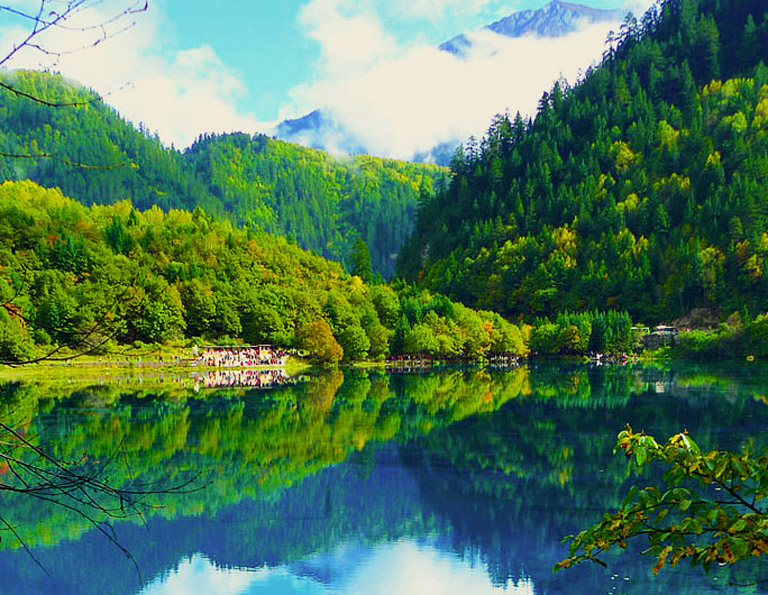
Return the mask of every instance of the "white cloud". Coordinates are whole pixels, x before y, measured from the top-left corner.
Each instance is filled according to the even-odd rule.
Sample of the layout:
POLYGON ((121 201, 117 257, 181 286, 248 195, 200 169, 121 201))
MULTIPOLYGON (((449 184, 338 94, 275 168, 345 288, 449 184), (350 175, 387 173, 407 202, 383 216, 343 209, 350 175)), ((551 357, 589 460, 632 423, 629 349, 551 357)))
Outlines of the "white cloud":
POLYGON ((421 545, 412 540, 405 540, 377 548, 372 558, 353 570, 347 582, 339 590, 344 593, 365 593, 369 595, 384 595, 394 593, 401 595, 419 595, 425 593, 439 593, 445 595, 458 595, 467 593, 490 595, 505 593, 509 595, 533 595, 535 591, 533 581, 522 577, 519 581, 508 580, 504 585, 493 585, 480 560, 461 560, 450 553, 441 551, 431 544, 421 545))
MULTIPOLYGON (((472 34, 482 42, 483 51, 463 60, 437 50, 425 41, 403 40, 401 28, 390 20, 395 12, 400 20, 430 24, 440 21, 440 15, 470 19, 499 6, 499 0, 309 0, 300 10, 298 20, 320 47, 314 79, 293 88, 281 110, 280 119, 300 116, 319 107, 328 106, 338 123, 352 132, 372 153, 408 158, 439 143, 466 139, 470 134, 481 135, 495 114, 504 110, 530 112, 543 91, 561 74, 570 80, 600 55, 607 31, 619 23, 593 27, 561 39, 506 39, 483 33, 472 34)), ((202 132, 254 131, 271 129, 269 124, 235 107, 248 93, 240 73, 223 62, 210 46, 175 48, 168 38, 173 25, 164 21, 156 2, 150 2, 148 11, 121 19, 112 27, 115 32, 135 19, 137 25, 95 47, 56 58, 33 51, 20 52, 6 66, 13 68, 49 67, 96 90, 127 119, 157 133, 164 142, 186 147, 202 132)), ((99 36, 92 31, 80 38, 72 30, 46 33, 45 47, 67 50, 89 45, 99 36)), ((134 0, 91 0, 94 7, 82 12, 83 22, 96 22, 129 6, 134 0)), ((6 17, 0 24, 0 57, 23 37, 19 22, 6 17)), ((328 126, 329 146, 341 141, 338 127, 328 126)), ((15 0, 13 6, 39 6, 30 0, 15 0)), ((635 0, 646 5, 650 0, 635 0)))
MULTIPOLYGON (((601 57, 608 30, 617 28, 618 23, 603 23, 586 27, 573 34, 559 38, 506 38, 486 30, 469 34, 476 45, 471 55, 462 59, 430 46, 394 49, 389 45, 377 55, 375 42, 362 49, 369 67, 364 73, 343 61, 333 62, 334 51, 323 51, 327 62, 317 82, 296 86, 291 93, 291 108, 295 114, 298 106, 306 108, 322 106, 373 154, 408 159, 443 142, 463 141, 471 135, 482 136, 495 114, 506 111, 533 114, 540 97, 560 76, 574 82, 579 73, 601 57)), ((307 7, 323 6, 327 21, 341 23, 340 27, 352 26, 355 16, 342 13, 338 2, 331 0, 313 0, 307 7)), ((325 37, 317 34, 320 24, 306 20, 310 34, 320 41, 325 37)), ((419 0, 428 4, 434 0, 419 0)))
MULTIPOLYGON (((67 53, 59 57, 44 55, 30 48, 16 55, 6 66, 10 68, 48 68, 85 84, 99 93, 126 118, 137 124, 141 121, 149 131, 157 132, 164 142, 181 147, 188 146, 200 132, 256 131, 268 126, 258 122, 254 115, 238 111, 234 102, 247 92, 237 72, 227 67, 208 45, 171 51, 164 42, 169 25, 151 2, 148 11, 122 18, 112 26, 112 32, 117 33, 95 47, 67 53), (121 31, 134 20, 138 25, 121 31)), ((49 30, 41 40, 47 48, 57 50, 75 50, 91 44, 99 36, 92 31, 80 34, 71 30, 49 30)), ((68 25, 73 26, 96 23, 105 20, 131 4, 129 0, 106 0, 85 11, 68 25)), ((0 29, 0 51, 19 41, 20 30, 15 26, 0 29)))
POLYGON ((361 72, 370 67, 373 61, 398 49, 394 38, 385 32, 376 13, 369 8, 350 15, 346 10, 346 3, 342 0, 314 0, 302 7, 299 13, 299 22, 309 31, 309 36, 321 44, 321 67, 330 75, 361 72))
POLYGON ((194 593, 215 593, 219 595, 232 595, 244 593, 258 578, 257 573, 249 570, 229 570, 217 567, 201 554, 196 554, 188 558, 182 559, 175 569, 155 579, 141 591, 141 595, 184 595, 194 593))
POLYGON ((246 594, 268 592, 294 593, 390 595, 420 595, 426 593, 439 593, 445 595, 459 595, 467 593, 482 595, 534 595, 535 589, 532 580, 524 577, 497 585, 492 583, 483 563, 478 559, 460 559, 451 553, 441 551, 432 543, 422 543, 409 538, 399 542, 383 543, 368 547, 357 544, 341 545, 328 554, 316 554, 290 565, 273 568, 265 567, 257 569, 222 569, 200 554, 181 560, 175 569, 157 577, 141 591, 141 595, 177 595, 197 593, 214 593, 224 595, 246 594), (291 567, 330 569, 330 583, 324 584, 291 567))

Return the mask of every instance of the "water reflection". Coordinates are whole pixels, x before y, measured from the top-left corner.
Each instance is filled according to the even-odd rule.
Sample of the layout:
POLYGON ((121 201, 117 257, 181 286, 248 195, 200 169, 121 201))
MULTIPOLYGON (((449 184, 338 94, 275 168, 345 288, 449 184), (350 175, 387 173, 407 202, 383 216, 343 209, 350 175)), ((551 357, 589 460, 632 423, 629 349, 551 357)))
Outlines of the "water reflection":
POLYGON ((207 370, 193 374, 193 380, 195 384, 195 390, 202 388, 247 387, 269 388, 292 381, 282 368, 260 370, 256 369, 231 369, 207 370))
POLYGON ((717 593, 720 582, 754 580, 754 571, 746 566, 721 569, 710 578, 681 568, 652 579, 648 561, 628 554, 618 559, 608 571, 588 566, 552 575, 551 566, 566 553, 559 539, 593 521, 598 512, 616 505, 627 485, 626 463, 611 453, 617 431, 627 422, 663 437, 687 427, 702 446, 736 448, 751 436, 761 442, 768 415, 765 368, 589 368, 561 364, 494 372, 453 370, 415 375, 335 371, 300 384, 269 390, 230 389, 197 393, 157 387, 138 392, 108 385, 84 387, 72 392, 19 384, 0 387, 0 416, 18 419, 26 434, 59 457, 74 461, 84 456, 97 465, 122 445, 123 461, 108 467, 114 485, 164 480, 194 469, 209 488, 160 500, 144 519, 115 525, 117 537, 136 557, 143 577, 85 521, 56 506, 44 507, 28 498, 2 497, 3 517, 11 519, 51 577, 46 577, 12 537, 3 534, 0 557, 4 593, 114 593, 165 592, 197 576, 189 593, 226 592, 227 587, 286 592, 370 592, 380 584, 407 593, 413 560, 418 562, 414 580, 429 580, 433 593, 457 584, 470 593, 484 588, 533 593, 623 592, 628 593, 717 593), (205 581, 220 581, 221 589, 207 590, 205 581))
POLYGON ((302 562, 272 568, 250 569, 221 568, 200 553, 185 559, 171 572, 159 578, 141 591, 141 595, 167 595, 181 593, 251 594, 264 593, 299 594, 384 595, 422 595, 426 594, 461 595, 480 595, 506 593, 510 595, 534 595, 534 586, 530 579, 524 578, 516 582, 511 580, 503 585, 492 584, 478 561, 458 560, 443 551, 435 539, 408 540, 371 546, 364 543, 343 544, 330 553, 310 556, 302 562))

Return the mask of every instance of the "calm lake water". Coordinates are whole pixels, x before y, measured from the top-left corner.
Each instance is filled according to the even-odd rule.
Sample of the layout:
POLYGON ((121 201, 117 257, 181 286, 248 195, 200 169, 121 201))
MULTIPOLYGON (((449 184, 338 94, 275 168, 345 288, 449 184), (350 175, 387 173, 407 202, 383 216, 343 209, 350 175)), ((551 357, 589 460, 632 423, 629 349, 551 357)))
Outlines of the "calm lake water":
MULTIPOLYGON (((626 459, 612 453, 616 434, 627 422, 662 439, 686 428, 703 448, 738 448, 749 440, 768 444, 768 367, 757 365, 590 368, 566 364, 547 364, 504 371, 448 370, 417 374, 336 371, 272 389, 237 388, 193 390, 188 382, 126 382, 79 388, 10 383, 0 385, 0 418, 54 456, 103 473, 110 485, 164 489, 185 485, 183 492, 155 496, 139 516, 94 525, 66 508, 15 494, 0 498, 1 516, 30 549, 0 525, 0 593, 124 594, 297 594, 474 594, 753 593, 767 588, 758 565, 717 568, 709 575, 685 565, 652 576, 653 561, 631 552, 610 559, 607 570, 590 564, 553 574, 553 565, 568 554, 561 538, 586 526, 620 501, 629 483, 653 481, 628 475, 626 459)), ((0 466, 0 481, 11 481, 12 470, 0 466)))

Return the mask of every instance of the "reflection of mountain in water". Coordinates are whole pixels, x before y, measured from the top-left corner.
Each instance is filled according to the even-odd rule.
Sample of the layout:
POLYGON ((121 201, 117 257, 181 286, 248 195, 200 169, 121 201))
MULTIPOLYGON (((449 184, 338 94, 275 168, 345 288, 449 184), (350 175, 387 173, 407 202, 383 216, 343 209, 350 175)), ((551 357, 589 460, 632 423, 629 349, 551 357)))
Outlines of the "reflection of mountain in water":
MULTIPOLYGON (((341 541, 383 542, 414 534, 425 534, 433 529, 435 521, 421 512, 416 481, 398 462, 396 448, 388 447, 375 454, 375 464, 362 458, 320 472, 280 495, 262 500, 245 500, 230 506, 211 516, 181 517, 171 520, 155 517, 148 520, 146 527, 124 523, 117 528, 117 537, 135 556, 145 582, 173 569, 179 561, 199 552, 220 567, 256 568, 289 564, 302 574, 332 580, 331 565, 325 571, 320 563, 304 564, 301 560, 317 553, 332 555, 335 545, 341 541), (331 501, 330 509, 326 504, 328 497, 331 501)), ((48 570, 52 578, 45 576, 26 553, 20 550, 0 553, 0 573, 3 577, 2 593, 76 593, 81 595, 132 592, 139 587, 135 570, 116 548, 108 546, 101 535, 91 531, 77 541, 49 549, 37 549, 34 554, 48 570)))
MULTIPOLYGON (((741 419, 756 418, 765 423, 768 413, 762 404, 743 402, 745 415, 729 415, 730 405, 725 399, 687 400, 645 390, 630 396, 622 407, 600 409, 563 407, 554 399, 545 401, 533 399, 511 402, 493 415, 468 419, 428 435, 401 449, 401 457, 419 483, 424 506, 451 530, 446 548, 460 556, 477 551, 496 585, 525 576, 532 576, 539 593, 609 592, 613 574, 620 569, 625 593, 700 593, 712 580, 685 572, 664 573, 649 586, 650 563, 633 553, 620 558, 607 573, 598 567, 586 566, 552 575, 552 565, 567 554, 559 539, 582 529, 594 522, 602 511, 616 507, 635 478, 626 479, 626 463, 622 457, 610 457, 617 429, 627 422, 666 437, 685 427, 698 427, 701 444, 737 447, 745 440, 741 419)), ((616 378, 607 378, 603 370, 589 375, 592 396, 605 396, 605 382, 613 388, 616 378)), ((735 579, 741 582, 750 582, 754 568, 737 567, 735 579)), ((650 372, 651 380, 660 376, 650 372)))
MULTIPOLYGON (((616 432, 627 422, 664 437, 688 426, 701 445, 739 446, 745 421, 764 427, 767 409, 750 388, 764 383, 766 374, 761 368, 750 369, 750 377, 711 375, 707 381, 701 371, 609 368, 591 369, 568 365, 548 365, 497 374, 459 371, 415 376, 371 373, 332 374, 302 386, 293 386, 270 392, 244 391, 183 400, 125 396, 100 409, 83 409, 75 405, 97 401, 88 391, 47 405, 35 414, 29 430, 64 455, 111 453, 122 435, 135 463, 134 472, 141 478, 159 477, 168 469, 201 468, 214 483, 209 489, 170 500, 142 525, 127 523, 117 526, 119 540, 135 554, 146 581, 172 569, 183 559, 199 552, 221 567, 284 567, 319 584, 334 585, 344 577, 344 565, 359 564, 364 553, 354 545, 429 537, 442 549, 469 560, 481 560, 496 585, 530 575, 538 593, 611 590, 611 574, 590 566, 552 576, 551 567, 566 552, 559 539, 593 521, 597 512, 616 504, 624 488, 626 463, 610 454, 616 432), (670 389, 663 393, 655 391, 659 382, 670 389)), ((35 554, 52 574, 50 581, 21 550, 0 552, 3 593, 125 593, 139 587, 133 568, 100 534, 70 525, 58 509, 45 514, 35 502, 3 502, 3 515, 16 520, 34 544, 52 538, 55 548, 35 548, 35 554)), ((650 587, 647 580, 648 561, 628 556, 619 562, 628 592, 702 592, 698 574, 666 573, 650 587)))

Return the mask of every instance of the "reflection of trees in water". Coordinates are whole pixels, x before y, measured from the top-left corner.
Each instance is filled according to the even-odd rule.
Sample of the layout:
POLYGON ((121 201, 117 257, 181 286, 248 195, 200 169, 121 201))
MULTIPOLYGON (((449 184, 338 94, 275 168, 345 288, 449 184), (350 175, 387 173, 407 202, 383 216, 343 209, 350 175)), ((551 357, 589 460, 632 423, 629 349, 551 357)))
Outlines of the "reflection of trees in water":
MULTIPOLYGON (((27 429, 40 446, 62 461, 85 457, 97 464, 109 458, 121 444, 121 454, 108 469, 110 480, 117 487, 134 480, 146 483, 187 471, 202 471, 201 483, 211 482, 211 487, 198 493, 177 495, 154 512, 167 517, 213 512, 247 496, 258 497, 282 490, 325 468, 343 461, 372 442, 381 443, 394 438, 417 435, 475 413, 492 411, 511 394, 507 386, 520 387, 520 380, 500 383, 479 372, 454 372, 434 378, 428 376, 410 379, 395 386, 384 373, 347 373, 336 370, 301 385, 284 386, 272 391, 248 390, 179 395, 124 394, 110 386, 89 387, 56 399, 44 399, 27 385, 6 386, 10 402, 25 407, 30 420, 27 429)), ((44 511, 27 501, 6 500, 5 504, 30 544, 46 544, 77 536, 88 528, 87 524, 70 518, 66 510, 54 507, 44 511)), ((5 539, 1 546, 13 546, 12 540, 5 539)), ((522 378, 528 373, 521 369, 515 375, 522 378)))
MULTIPOLYGON (((227 568, 259 568, 296 563, 313 554, 332 551, 340 541, 387 542, 414 535, 426 535, 435 529, 434 519, 421 513, 417 487, 412 477, 399 466, 396 448, 383 446, 375 451, 367 447, 362 455, 355 454, 343 465, 328 467, 291 488, 259 499, 244 499, 210 515, 180 516, 170 519, 158 515, 148 520, 146 527, 130 523, 117 526, 117 535, 123 545, 133 552, 146 581, 171 571, 182 559, 199 552, 217 565, 227 568), (376 461, 369 469, 366 460, 375 457, 376 461)), ((82 595, 138 592, 137 577, 120 553, 104 546, 104 540, 90 532, 75 542, 62 547, 35 551, 52 576, 46 578, 21 550, 0 552, 0 573, 3 577, 1 593, 18 594, 61 592, 82 595)))
MULTIPOLYGON (((123 394, 108 387, 89 388, 57 399, 45 399, 26 386, 3 387, 3 406, 30 418, 26 431, 60 458, 87 456, 99 461, 123 439, 132 476, 146 482, 175 470, 202 469, 210 489, 169 499, 150 521, 152 527, 185 527, 191 540, 181 540, 178 548, 192 547, 200 526, 214 533, 217 522, 229 544, 217 560, 226 565, 263 550, 262 534, 274 539, 273 563, 281 563, 359 535, 374 539, 387 535, 388 507, 374 503, 386 499, 404 535, 420 533, 429 517, 450 528, 455 551, 478 551, 499 583, 524 570, 553 588, 574 579, 561 573, 552 578, 550 564, 530 552, 549 548, 556 559, 559 538, 592 520, 594 513, 615 503, 626 475, 624 462, 610 455, 616 433, 627 421, 662 436, 690 427, 701 444, 730 446, 727 435, 710 428, 733 425, 758 406, 748 384, 745 391, 737 376, 717 386, 711 395, 684 394, 699 371, 613 368, 590 369, 560 365, 518 369, 508 374, 457 370, 435 374, 390 376, 379 372, 332 372, 304 384, 267 391, 233 390, 181 395, 123 394), (374 450, 392 438, 403 444, 400 456, 413 473, 428 512, 419 511, 415 489, 401 490, 402 480, 382 481, 380 467, 373 463, 374 450), (238 535, 220 526, 244 510, 238 535), (679 396, 656 392, 658 382, 684 389, 679 396), (334 472, 355 473, 354 494, 345 491, 350 484, 334 472), (720 407, 724 390, 728 386, 729 407, 720 407), (370 473, 377 481, 364 481, 370 473)), ((44 512, 29 502, 8 500, 2 504, 31 542, 43 544, 81 536, 87 527, 74 523, 56 508, 44 512)), ((127 481, 128 466, 117 465, 109 470, 114 482, 127 481)), ((137 536, 137 559, 145 554, 137 536)))
MULTIPOLYGON (((562 537, 592 523, 602 511, 616 507, 635 477, 627 478, 625 460, 611 455, 616 433, 627 420, 662 436, 670 435, 686 427, 697 428, 701 442, 735 448, 749 437, 742 432, 745 417, 764 427, 768 411, 752 390, 752 380, 746 386, 735 377, 719 382, 713 391, 690 391, 692 372, 683 368, 677 374, 651 369, 604 368, 591 370, 564 365, 531 370, 529 398, 510 402, 494 415, 474 417, 431 433, 402 449, 403 460, 417 478, 428 510, 452 527, 449 546, 458 554, 480 554, 496 583, 501 584, 530 575, 543 592, 573 592, 574 583, 583 591, 608 589, 613 583, 612 575, 617 569, 634 580, 624 585, 625 592, 700 593, 704 584, 713 584, 712 579, 682 571, 662 575, 648 587, 649 561, 626 555, 607 571, 592 566, 552 575, 552 565, 568 551, 558 543, 562 537), (657 392, 659 382, 671 390, 657 392)), ((731 579, 747 584, 754 575, 753 567, 719 569, 719 581, 731 579)), ((763 434, 755 432, 756 441, 767 441, 763 434)))

